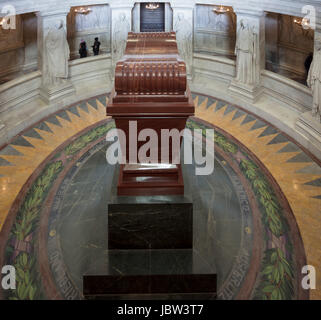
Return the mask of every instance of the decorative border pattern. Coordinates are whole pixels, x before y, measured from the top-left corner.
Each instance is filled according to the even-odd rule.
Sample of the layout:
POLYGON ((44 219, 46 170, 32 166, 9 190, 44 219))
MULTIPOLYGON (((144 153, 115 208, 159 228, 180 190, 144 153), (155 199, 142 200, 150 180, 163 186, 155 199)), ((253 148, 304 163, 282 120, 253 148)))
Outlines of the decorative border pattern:
MULTIPOLYGON (((283 210, 272 187, 265 177, 263 173, 251 158, 238 146, 234 143, 230 142, 223 134, 215 131, 214 138, 215 143, 226 152, 237 158, 240 168, 251 184, 254 191, 262 213, 262 222, 265 232, 264 236, 266 243, 266 247, 259 277, 262 278, 253 297, 254 299, 267 300, 288 300, 294 298, 294 280, 293 253, 292 243, 288 235, 289 227, 283 213, 283 210), (277 248, 271 245, 277 243, 277 248)), ((205 128, 211 128, 193 121, 189 121, 187 127, 194 129, 202 129, 205 137, 205 128)))
POLYGON ((56 154, 52 161, 50 161, 29 190, 18 212, 12 229, 10 233, 5 255, 7 262, 15 266, 17 273, 17 289, 8 293, 7 298, 11 300, 28 300, 41 299, 45 297, 39 276, 39 270, 36 261, 36 256, 35 240, 37 237, 37 230, 42 210, 42 205, 55 181, 64 168, 67 162, 71 161, 73 156, 92 142, 104 136, 108 130, 114 127, 114 123, 109 121, 108 123, 97 127, 90 130, 67 146, 63 151, 56 154))

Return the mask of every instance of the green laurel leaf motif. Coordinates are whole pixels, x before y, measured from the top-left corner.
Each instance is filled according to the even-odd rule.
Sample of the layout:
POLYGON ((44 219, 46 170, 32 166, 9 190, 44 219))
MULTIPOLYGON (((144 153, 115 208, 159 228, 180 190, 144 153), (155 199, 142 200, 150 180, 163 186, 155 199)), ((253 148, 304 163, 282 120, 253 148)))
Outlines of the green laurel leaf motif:
MULTIPOLYGON (((57 161, 59 162, 50 163, 44 170, 42 174, 38 177, 29 191, 19 212, 18 213, 16 221, 13 227, 13 233, 18 241, 26 242, 26 238, 32 233, 34 227, 41 208, 41 204, 54 181, 63 168, 62 161, 57 161)), ((15 258, 14 265, 16 269, 17 281, 17 290, 11 290, 12 295, 8 298, 15 300, 36 299, 39 290, 34 283, 36 282, 37 276, 36 272, 34 270, 34 259, 26 252, 22 252, 15 258)))
MULTIPOLYGON (((37 226, 42 204, 54 182, 62 170, 64 166, 62 161, 56 161, 57 157, 53 157, 52 162, 47 165, 32 185, 27 194, 20 208, 10 234, 12 238, 19 241, 24 245, 28 244, 32 248, 33 244, 30 241, 30 237, 37 226)), ((36 259, 32 251, 24 252, 19 251, 14 260, 13 264, 16 269, 16 290, 11 290, 8 294, 8 299, 13 300, 32 300, 39 299, 42 295, 42 289, 38 282, 38 272, 36 263, 36 259)), ((88 144, 102 137, 109 129, 116 127, 112 120, 105 124, 90 130, 66 147, 64 151, 66 155, 74 155, 88 144)), ((14 252, 17 252, 17 248, 9 245, 5 251, 9 258, 14 252)), ((59 156, 63 153, 59 151, 59 156)))

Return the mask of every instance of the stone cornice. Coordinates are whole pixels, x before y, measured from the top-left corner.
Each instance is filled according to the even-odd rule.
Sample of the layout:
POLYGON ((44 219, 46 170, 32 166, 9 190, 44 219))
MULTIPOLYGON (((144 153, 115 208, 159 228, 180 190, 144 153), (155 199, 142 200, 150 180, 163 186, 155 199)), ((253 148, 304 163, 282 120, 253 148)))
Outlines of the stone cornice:
MULTIPOLYGON (((16 9, 17 14, 20 14, 28 12, 46 11, 50 11, 54 8, 60 7, 62 6, 67 8, 73 6, 108 4, 114 8, 132 8, 135 2, 143 2, 143 0, 109 0, 111 1, 103 0, 64 0, 63 2, 60 0, 12 0, 10 1, 4 1, 0 3, 0 7, 7 4, 13 5, 16 9)), ((315 7, 319 18, 321 15, 321 4, 320 0, 272 0, 245 0, 241 1, 237 0, 220 0, 220 3, 215 3, 238 8, 244 10, 251 10, 255 8, 263 11, 267 11, 292 15, 303 16, 302 9, 304 5, 311 5, 315 7)), ((193 8, 195 4, 205 4, 214 5, 213 0, 173 0, 168 2, 170 2, 172 7, 177 8, 193 8)), ((154 2, 161 2, 157 0, 154 2)))

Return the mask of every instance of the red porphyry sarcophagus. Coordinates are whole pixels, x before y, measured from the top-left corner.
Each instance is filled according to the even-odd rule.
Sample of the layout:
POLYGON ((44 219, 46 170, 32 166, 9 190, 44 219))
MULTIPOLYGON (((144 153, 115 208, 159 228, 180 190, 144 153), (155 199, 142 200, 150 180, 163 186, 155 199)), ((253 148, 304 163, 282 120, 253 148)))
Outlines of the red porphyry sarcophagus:
MULTIPOLYGON (((175 150, 175 146, 179 149, 182 141, 182 136, 178 145, 174 143, 174 151, 171 138, 168 147, 168 163, 161 163, 162 148, 161 139, 161 129, 177 129, 181 132, 185 128, 188 117, 194 115, 195 108, 187 82, 186 69, 186 64, 179 56, 175 32, 137 33, 129 32, 125 53, 121 60, 117 62, 115 72, 115 84, 107 106, 107 115, 112 116, 118 129, 122 129, 126 135, 126 146, 121 146, 123 154, 126 154, 126 164, 121 164, 117 189, 119 195, 151 195, 184 194, 184 186, 181 165, 173 162, 174 156, 179 150, 175 150), (156 130, 158 138, 158 142, 150 148, 157 148, 158 158, 154 163, 139 163, 135 161, 129 162, 129 121, 137 121, 137 133, 146 128, 156 130)), ((147 142, 137 142, 138 149, 147 142)))

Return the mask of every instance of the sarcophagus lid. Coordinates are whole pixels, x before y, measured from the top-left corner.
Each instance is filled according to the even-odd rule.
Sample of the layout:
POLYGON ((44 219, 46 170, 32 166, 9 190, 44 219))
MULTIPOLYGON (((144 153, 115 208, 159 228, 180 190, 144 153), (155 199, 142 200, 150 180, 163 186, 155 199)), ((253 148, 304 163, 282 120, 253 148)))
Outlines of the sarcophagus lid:
POLYGON ((115 94, 113 98, 113 103, 134 101, 139 102, 151 101, 156 102, 165 98, 169 102, 187 102, 189 99, 187 92, 186 64, 179 56, 175 32, 137 33, 129 32, 128 37, 127 44, 124 56, 116 65, 115 76, 115 94))

